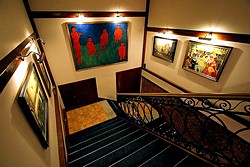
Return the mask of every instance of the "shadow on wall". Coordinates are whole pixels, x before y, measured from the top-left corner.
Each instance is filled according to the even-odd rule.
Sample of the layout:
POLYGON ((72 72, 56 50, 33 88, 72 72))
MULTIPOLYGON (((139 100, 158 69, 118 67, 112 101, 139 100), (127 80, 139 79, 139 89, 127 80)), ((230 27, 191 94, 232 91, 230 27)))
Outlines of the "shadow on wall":
POLYGON ((245 82, 247 83, 242 83, 238 85, 235 85, 228 87, 225 88, 221 91, 226 92, 237 93, 239 92, 250 93, 250 82, 245 82))
MULTIPOLYGON (((24 148, 19 148, 21 147, 25 147, 25 145, 21 144, 19 144, 23 142, 17 138, 21 138, 27 142, 31 149, 36 153, 36 157, 42 160, 46 166, 50 166, 50 151, 45 151, 43 148, 36 135, 33 131, 30 125, 18 104, 17 97, 16 98, 11 107, 11 123, 13 126, 13 127, 19 135, 14 135, 17 137, 16 138, 11 140, 16 140, 17 149, 15 150, 12 149, 13 152, 17 152, 15 151, 26 149, 24 148)), ((30 150, 29 153, 27 150, 27 154, 30 154, 30 150)), ((22 161, 26 161, 28 160, 24 160, 22 161)), ((26 156, 28 155, 23 155, 26 156)))

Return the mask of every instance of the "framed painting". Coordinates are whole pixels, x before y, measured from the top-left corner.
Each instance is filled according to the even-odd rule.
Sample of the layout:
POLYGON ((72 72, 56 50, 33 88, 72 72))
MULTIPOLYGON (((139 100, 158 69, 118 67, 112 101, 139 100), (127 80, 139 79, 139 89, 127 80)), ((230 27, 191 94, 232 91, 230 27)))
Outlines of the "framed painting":
POLYGON ((188 46, 184 60, 183 65, 183 69, 194 73, 209 79, 217 82, 222 72, 228 58, 233 48, 232 47, 215 45, 202 43, 201 42, 189 41, 188 46))
POLYGON ((108 65, 115 63, 125 62, 128 61, 128 22, 112 23, 114 22, 104 22, 78 23, 71 23, 67 22, 65 24, 71 47, 72 55, 76 70, 108 65))
POLYGON ((39 72, 41 76, 43 82, 45 86, 47 92, 49 96, 50 98, 51 96, 51 82, 49 78, 49 76, 44 60, 45 57, 37 57, 39 56, 34 53, 32 53, 33 58, 39 72))
POLYGON ((154 36, 153 51, 152 55, 168 61, 171 62, 173 62, 176 48, 177 42, 179 40, 175 39, 172 39, 164 38, 156 36, 154 36))
POLYGON ((30 63, 28 68, 28 72, 24 82, 22 86, 21 91, 18 98, 18 102, 20 106, 21 109, 34 132, 37 136, 40 142, 44 149, 47 149, 49 145, 48 144, 48 101, 47 96, 46 96, 36 69, 34 65, 34 63, 30 63))

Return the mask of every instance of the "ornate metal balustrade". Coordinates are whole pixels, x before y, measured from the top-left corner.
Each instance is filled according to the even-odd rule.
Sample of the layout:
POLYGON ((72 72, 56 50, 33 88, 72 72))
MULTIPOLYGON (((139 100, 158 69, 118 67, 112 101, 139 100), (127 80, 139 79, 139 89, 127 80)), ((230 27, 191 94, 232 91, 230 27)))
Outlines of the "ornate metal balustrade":
POLYGON ((174 144, 218 166, 243 166, 249 162, 250 152, 250 100, 250 94, 167 94, 137 94, 119 93, 117 96, 117 102, 120 108, 119 109, 121 116, 144 128, 174 144))

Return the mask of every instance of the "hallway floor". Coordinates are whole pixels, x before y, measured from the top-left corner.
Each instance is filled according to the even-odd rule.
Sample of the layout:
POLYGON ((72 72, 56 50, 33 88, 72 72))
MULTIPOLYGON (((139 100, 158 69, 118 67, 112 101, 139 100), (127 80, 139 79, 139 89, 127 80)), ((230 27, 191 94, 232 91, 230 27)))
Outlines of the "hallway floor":
POLYGON ((66 112, 68 124, 69 132, 69 134, 72 134, 79 131, 90 127, 100 123, 108 120, 115 117, 116 115, 106 100, 105 100, 85 106, 75 109, 71 110, 66 112))

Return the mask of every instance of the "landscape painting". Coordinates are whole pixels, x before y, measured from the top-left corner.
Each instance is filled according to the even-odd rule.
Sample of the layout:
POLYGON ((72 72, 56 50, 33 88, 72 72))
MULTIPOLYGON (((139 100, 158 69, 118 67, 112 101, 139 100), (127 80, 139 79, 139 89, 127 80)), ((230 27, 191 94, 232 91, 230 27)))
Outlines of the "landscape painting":
POLYGON ((152 55, 168 61, 171 62, 173 62, 176 48, 177 43, 177 39, 172 39, 164 38, 156 36, 154 36, 153 52, 152 55))
POLYGON ((27 76, 21 89, 21 92, 18 98, 19 105, 23 112, 26 118, 34 132, 37 136, 43 147, 43 148, 47 149, 48 145, 48 99, 46 95, 40 79, 37 71, 33 63, 30 63, 28 70, 27 76))

